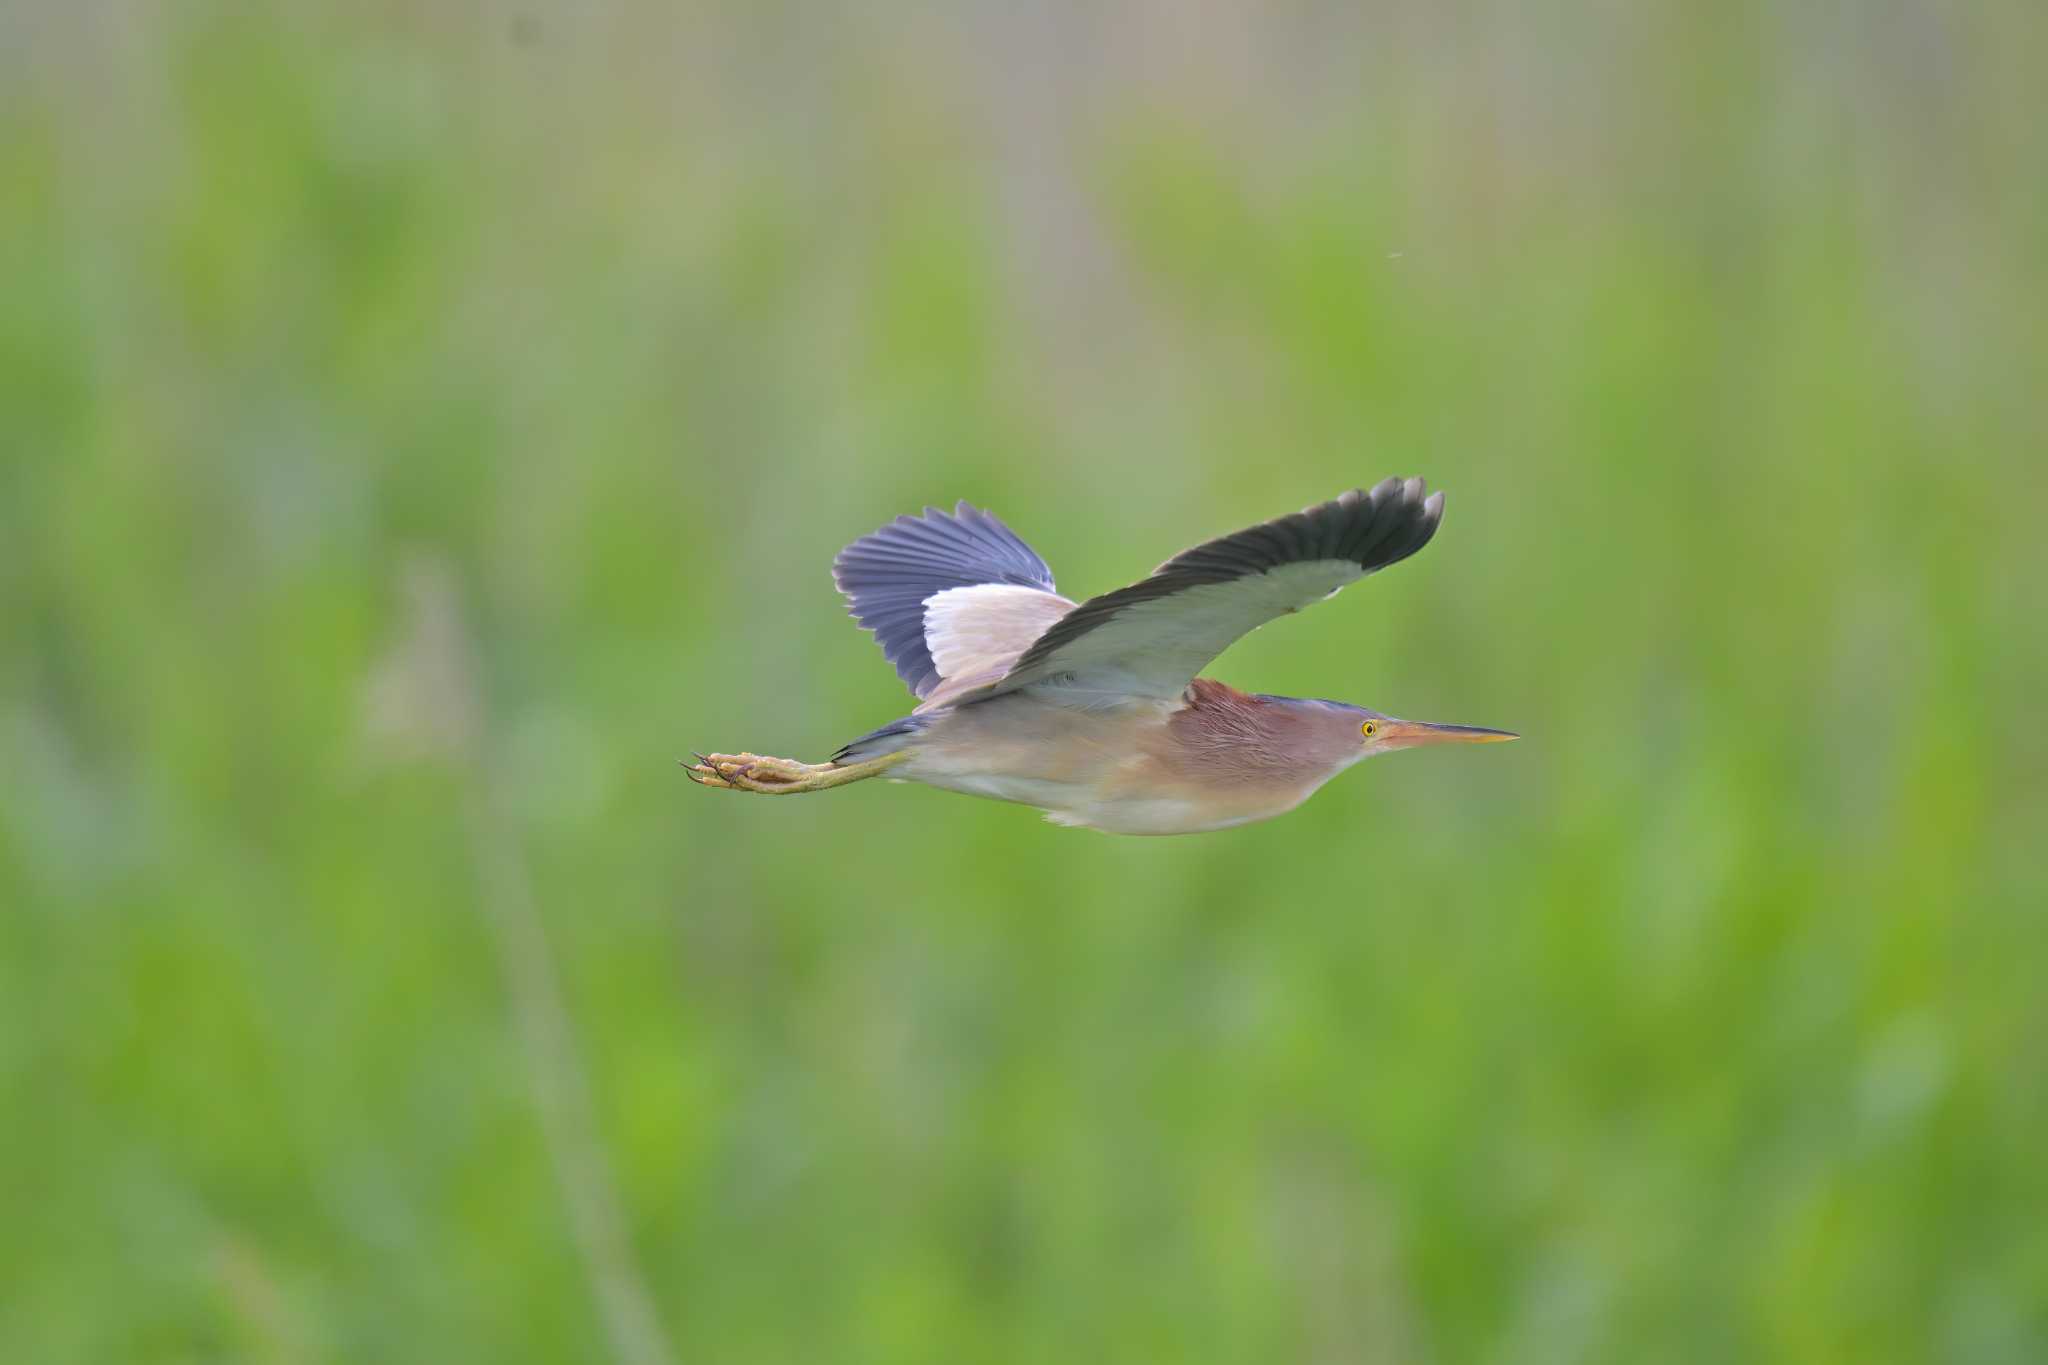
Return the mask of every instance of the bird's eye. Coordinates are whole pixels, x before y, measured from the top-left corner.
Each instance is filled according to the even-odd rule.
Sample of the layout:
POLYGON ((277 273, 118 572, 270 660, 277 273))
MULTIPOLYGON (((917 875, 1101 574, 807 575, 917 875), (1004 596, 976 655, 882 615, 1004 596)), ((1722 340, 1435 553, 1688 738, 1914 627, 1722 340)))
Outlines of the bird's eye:
POLYGON ((1368 720, 1363 723, 1361 727, 1361 732, 1364 737, 1371 738, 1377 733, 1378 727, 1376 721, 1368 720))

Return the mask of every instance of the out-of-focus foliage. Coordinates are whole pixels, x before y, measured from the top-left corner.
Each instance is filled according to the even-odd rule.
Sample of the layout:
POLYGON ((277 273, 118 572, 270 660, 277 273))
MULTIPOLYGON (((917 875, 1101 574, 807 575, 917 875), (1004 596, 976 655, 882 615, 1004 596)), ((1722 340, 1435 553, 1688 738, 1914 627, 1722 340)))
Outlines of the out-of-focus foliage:
POLYGON ((2048 28, 2038 4, 961 7, 29 4, 0 13, 0 1349, 6 1361, 2040 1360, 2048 1357, 2048 633, 2043 378, 2048 375, 2048 28), (692 746, 820 755, 909 705, 829 589, 834 549, 898 512, 963 497, 1000 510, 1080 594, 1118 585, 1193 540, 1398 472, 1448 489, 1446 527, 1425 555, 1232 651, 1216 671, 1238 684, 1525 731, 1522 744, 1375 761, 1277 823, 1157 842, 1051 829, 1026 810, 881 783, 780 803, 695 790, 674 764, 692 746))

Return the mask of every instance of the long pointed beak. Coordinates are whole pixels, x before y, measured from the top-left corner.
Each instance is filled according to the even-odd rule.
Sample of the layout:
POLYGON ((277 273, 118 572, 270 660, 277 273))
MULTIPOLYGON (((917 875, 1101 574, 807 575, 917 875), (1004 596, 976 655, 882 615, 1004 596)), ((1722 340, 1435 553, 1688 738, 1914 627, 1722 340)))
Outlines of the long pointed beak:
POLYGON ((1483 743, 1513 740, 1521 737, 1514 732, 1475 726, 1396 720, 1388 720, 1381 725, 1378 737, 1385 748, 1402 748, 1441 743, 1483 743))

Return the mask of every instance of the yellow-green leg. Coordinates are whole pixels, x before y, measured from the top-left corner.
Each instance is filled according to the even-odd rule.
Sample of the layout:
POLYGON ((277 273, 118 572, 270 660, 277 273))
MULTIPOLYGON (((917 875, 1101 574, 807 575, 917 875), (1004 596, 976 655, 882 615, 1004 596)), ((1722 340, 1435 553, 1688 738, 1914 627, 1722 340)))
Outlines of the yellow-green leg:
POLYGON ((874 777, 910 756, 907 752, 900 751, 849 764, 807 764, 791 759, 762 756, 750 753, 697 755, 698 762, 686 766, 686 774, 699 785, 765 794, 793 794, 823 790, 874 777))

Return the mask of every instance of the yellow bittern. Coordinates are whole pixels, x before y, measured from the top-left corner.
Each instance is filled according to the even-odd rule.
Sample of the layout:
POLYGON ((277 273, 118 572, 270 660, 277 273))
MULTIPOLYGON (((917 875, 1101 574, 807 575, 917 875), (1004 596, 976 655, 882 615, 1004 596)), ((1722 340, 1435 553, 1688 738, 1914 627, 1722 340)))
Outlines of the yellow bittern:
POLYGON ((1057 594, 1049 566, 997 518, 967 504, 903 518, 849 545, 835 560, 835 582, 921 704, 910 715, 857 738, 820 766, 748 753, 700 755, 688 773, 704 786, 766 794, 814 792, 881 775, 1042 808, 1055 823, 1130 834, 1196 833, 1284 814, 1361 758, 1430 743, 1512 740, 1507 731, 1400 720, 1348 703, 1246 693, 1195 675, 1238 637, 1419 551, 1438 530, 1444 500, 1417 479, 1394 479, 1188 549, 1137 583, 1077 604, 1057 594))

